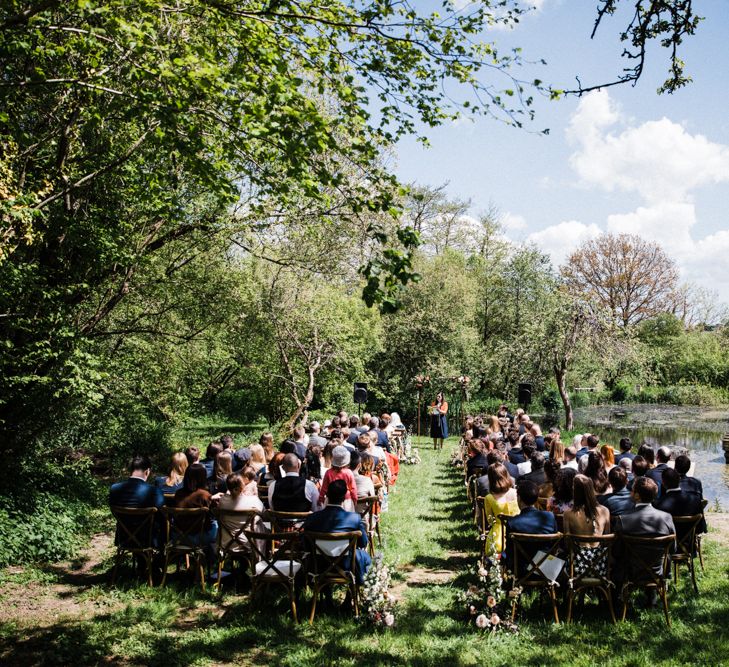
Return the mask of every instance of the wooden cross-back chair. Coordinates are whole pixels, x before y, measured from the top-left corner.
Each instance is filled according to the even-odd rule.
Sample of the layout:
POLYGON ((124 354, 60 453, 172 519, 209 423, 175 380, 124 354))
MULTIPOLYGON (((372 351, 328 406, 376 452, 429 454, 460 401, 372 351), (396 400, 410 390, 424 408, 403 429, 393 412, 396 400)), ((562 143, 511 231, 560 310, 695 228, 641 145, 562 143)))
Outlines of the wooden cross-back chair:
POLYGON ((704 517, 703 513, 695 515, 679 516, 673 516, 673 520, 677 535, 676 544, 676 552, 671 555, 671 563, 673 568, 674 582, 677 585, 678 577, 678 570, 681 565, 686 565, 695 591, 698 595, 699 590, 697 584, 695 570, 695 559, 698 553, 697 530, 704 517))
POLYGON ((313 623, 316 611, 316 607, 320 591, 327 586, 341 585, 346 586, 351 597, 355 617, 359 617, 359 609, 357 579, 357 543, 361 536, 359 531, 340 533, 329 533, 305 531, 304 535, 310 548, 311 566, 309 573, 309 580, 313 590, 313 594, 309 622, 313 623))
POLYGON ((305 512, 290 512, 269 510, 265 515, 270 519, 272 532, 299 532, 305 519, 313 513, 311 511, 305 512))
MULTIPOLYGON (((540 569, 551 557, 555 557, 559 549, 563 534, 559 533, 540 535, 524 533, 508 533, 506 548, 511 550, 511 578, 512 588, 547 590, 552 606, 555 623, 559 624, 559 618, 556 594, 555 588, 559 585, 556 580, 552 580, 540 569)), ((512 603, 512 622, 516 617, 519 597, 515 597, 512 603)))
POLYGON ((153 587, 152 568, 153 553, 157 550, 154 545, 154 534, 157 511, 157 507, 139 508, 112 506, 111 511, 117 522, 116 531, 116 551, 114 568, 112 572, 111 585, 115 584, 119 566, 126 554, 141 556, 145 561, 148 585, 153 587))
POLYGON ((174 506, 175 504, 175 493, 165 493, 163 494, 164 498, 164 502, 165 506, 174 506))
POLYGON ((164 549, 165 561, 161 586, 164 587, 166 583, 168 567, 174 557, 179 558, 194 559, 196 570, 196 574, 200 579, 201 590, 205 592, 205 564, 207 559, 206 546, 204 539, 207 531, 206 525, 210 510, 204 507, 189 508, 163 507, 162 511, 167 518, 167 537, 164 549))
POLYGON ((251 547, 250 556, 252 593, 251 597, 254 601, 263 587, 268 589, 271 584, 281 585, 287 592, 294 622, 298 622, 296 578, 304 567, 304 556, 301 546, 301 536, 299 532, 267 533, 260 533, 244 529, 244 533, 251 547))
POLYGON ((568 598, 567 623, 571 623, 574 598, 577 594, 589 589, 598 590, 606 599, 613 623, 617 623, 612 600, 612 590, 614 586, 611 576, 612 553, 616 535, 612 534, 597 536, 582 536, 565 534, 568 551, 568 598), (594 550, 587 545, 597 544, 594 550))
POLYGON ((378 495, 359 497, 356 504, 356 510, 363 520, 367 529, 368 545, 368 549, 371 556, 374 557, 375 551, 374 547, 375 535, 381 548, 382 546, 379 523, 379 517, 375 514, 375 510, 379 501, 378 495))
POLYGON ((268 485, 259 483, 257 486, 258 496, 265 508, 269 508, 268 497, 268 485))
POLYGON ((217 543, 218 567, 216 585, 217 591, 221 592, 221 580, 223 567, 225 560, 230 558, 234 562, 244 559, 249 562, 251 549, 244 531, 249 530, 255 532, 262 518, 262 513, 255 509, 245 510, 227 510, 217 509, 212 512, 218 521, 217 543))
POLYGON ((630 591, 639 588, 655 589, 662 601, 666 624, 670 627, 670 621, 667 594, 667 581, 670 576, 669 553, 675 542, 676 534, 666 536, 650 537, 642 537, 627 535, 622 535, 622 542, 625 548, 623 558, 627 568, 621 590, 621 597, 623 601, 622 621, 626 618, 630 591))
MULTIPOLYGON (((702 537, 701 533, 696 533, 696 543, 699 560, 702 571, 704 571, 704 566, 702 548, 702 537)), ((702 515, 705 510, 708 504, 708 499, 703 499, 701 504, 702 508, 702 515)))

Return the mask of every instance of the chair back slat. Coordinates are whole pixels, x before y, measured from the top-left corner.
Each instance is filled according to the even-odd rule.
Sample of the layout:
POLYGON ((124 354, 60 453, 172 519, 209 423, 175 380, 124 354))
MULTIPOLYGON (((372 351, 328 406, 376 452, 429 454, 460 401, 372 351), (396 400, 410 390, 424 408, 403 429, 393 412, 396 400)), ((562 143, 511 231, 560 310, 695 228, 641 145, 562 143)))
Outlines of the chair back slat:
POLYGON ((203 546, 205 532, 207 527, 206 523, 210 512, 206 507, 193 508, 163 507, 162 511, 168 520, 166 549, 178 549, 199 548, 203 546))
POLYGON ((117 522, 117 543, 127 551, 148 550, 153 548, 153 540, 155 520, 158 512, 157 507, 137 508, 133 507, 111 506, 111 511, 117 522))
POLYGON ((524 533, 508 533, 508 541, 512 551, 512 563, 515 586, 546 587, 555 585, 555 581, 548 577, 540 568, 552 557, 556 557, 563 535, 559 533, 540 535, 524 533), (541 556, 536 555, 541 552, 541 556))
POLYGON ((255 530, 256 525, 262 517, 262 513, 255 509, 243 510, 224 510, 218 509, 213 512, 218 521, 217 547, 219 552, 224 553, 236 551, 246 551, 250 548, 244 534, 244 530, 255 530))
POLYGON ((661 587, 661 578, 667 576, 670 550, 676 539, 676 535, 672 534, 667 536, 643 537, 628 535, 622 535, 621 539, 625 549, 625 561, 629 566, 627 574, 629 582, 636 584, 640 583, 661 587))
POLYGON ((310 552, 312 556, 313 570, 312 574, 321 581, 340 582, 356 582, 356 556, 357 542, 362 537, 359 531, 343 533, 328 533, 305 531, 304 535, 310 547, 310 552), (336 545, 341 546, 342 542, 348 542, 345 549, 332 549, 331 546, 336 545), (349 566, 344 562, 349 557, 349 566))

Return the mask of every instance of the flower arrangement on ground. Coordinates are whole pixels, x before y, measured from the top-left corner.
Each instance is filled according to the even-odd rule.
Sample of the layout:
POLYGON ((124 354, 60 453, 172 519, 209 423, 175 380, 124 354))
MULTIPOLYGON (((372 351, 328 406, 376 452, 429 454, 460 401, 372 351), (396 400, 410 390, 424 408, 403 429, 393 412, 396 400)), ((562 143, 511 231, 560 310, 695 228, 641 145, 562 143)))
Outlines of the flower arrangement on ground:
POLYGON ((385 563, 382 553, 377 553, 374 558, 370 567, 365 575, 360 594, 362 617, 377 627, 392 627, 395 623, 395 611, 396 603, 389 594, 390 580, 389 568, 385 563))
POLYGON ((473 621, 477 628, 495 633, 500 632, 518 633, 518 625, 511 621, 510 608, 515 599, 521 594, 521 589, 514 589, 507 592, 504 588, 504 584, 496 553, 493 552, 485 565, 481 565, 475 570, 480 584, 469 586, 467 590, 459 594, 459 601, 465 605, 468 615, 469 621, 473 621))

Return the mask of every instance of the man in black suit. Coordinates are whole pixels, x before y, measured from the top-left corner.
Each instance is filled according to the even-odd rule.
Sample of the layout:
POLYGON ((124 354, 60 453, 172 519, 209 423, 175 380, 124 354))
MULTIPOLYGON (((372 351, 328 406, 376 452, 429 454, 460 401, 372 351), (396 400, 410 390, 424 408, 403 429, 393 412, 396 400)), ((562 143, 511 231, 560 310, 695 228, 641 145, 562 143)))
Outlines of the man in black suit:
MULTIPOLYGON (((703 514, 702 499, 698 494, 680 489, 680 475, 675 469, 667 468, 662 473, 662 484, 664 491, 664 495, 653 503, 654 507, 675 516, 690 516, 703 514)), ((697 532, 702 533, 707 532, 706 520, 702 518, 697 527, 697 532)))
POLYGON ((671 453, 668 447, 663 446, 658 448, 656 455, 656 459, 657 463, 655 467, 647 471, 646 476, 656 482, 659 488, 659 498, 662 494, 662 474, 669 466, 667 465, 670 458, 671 453))
POLYGON ((676 457, 674 470, 679 473, 680 479, 680 486, 683 491, 692 492, 699 495, 703 500, 703 489, 701 481, 695 477, 687 476, 691 466, 691 461, 687 455, 682 454, 676 457))
POLYGON ((508 436, 508 440, 510 447, 508 450, 508 458, 511 463, 515 465, 526 462, 521 445, 519 442, 519 436, 517 430, 511 430, 508 436))
POLYGON ((622 459, 628 459, 632 461, 636 456, 631 452, 632 446, 632 442, 630 438, 625 437, 620 439, 619 443, 620 453, 615 456, 615 463, 617 466, 622 459))

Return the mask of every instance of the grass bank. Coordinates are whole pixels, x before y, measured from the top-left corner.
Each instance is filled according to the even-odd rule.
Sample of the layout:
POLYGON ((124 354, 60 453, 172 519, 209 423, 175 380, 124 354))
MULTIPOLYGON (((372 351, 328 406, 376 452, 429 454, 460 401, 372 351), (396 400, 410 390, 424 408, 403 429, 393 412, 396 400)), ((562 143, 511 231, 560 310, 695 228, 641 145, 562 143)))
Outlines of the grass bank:
POLYGON ((391 510, 383 519, 386 559, 393 564, 395 593, 400 600, 396 628, 378 633, 344 615, 333 613, 318 615, 314 625, 292 623, 283 599, 264 610, 252 607, 246 595, 225 594, 221 601, 183 585, 153 590, 126 579, 118 590, 107 587, 111 551, 109 535, 98 536, 90 550, 77 562, 43 568, 15 568, 1 573, 0 662, 17 665, 93 665, 97 664, 181 666, 235 664, 264 665, 541 665, 550 664, 591 665, 719 664, 729 662, 729 604, 728 549, 715 539, 706 540, 707 571, 700 579, 701 596, 695 597, 690 586, 682 582, 671 592, 672 628, 666 628, 659 610, 637 610, 628 622, 615 626, 605 621, 607 611, 593 603, 572 626, 555 626, 548 622, 548 611, 537 602, 526 605, 519 636, 485 636, 466 623, 455 597, 471 580, 466 568, 476 557, 475 542, 459 477, 448 465, 450 442, 441 453, 421 446, 422 465, 402 467, 397 493, 391 495, 391 510))

